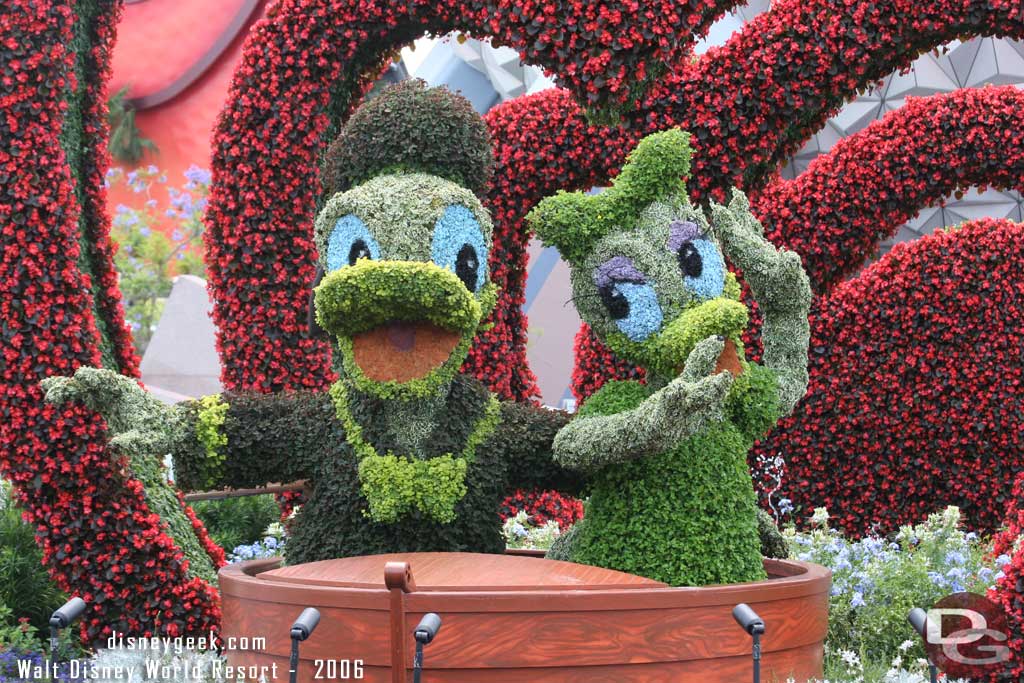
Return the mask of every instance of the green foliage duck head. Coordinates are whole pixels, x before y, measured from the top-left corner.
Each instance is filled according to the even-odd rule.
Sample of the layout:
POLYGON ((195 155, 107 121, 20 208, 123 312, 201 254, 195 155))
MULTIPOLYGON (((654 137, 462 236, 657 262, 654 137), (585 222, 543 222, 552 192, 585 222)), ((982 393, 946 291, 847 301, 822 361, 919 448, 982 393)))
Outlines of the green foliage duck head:
POLYGON ((492 244, 492 224, 477 195, 487 184, 493 161, 486 126, 467 100, 443 88, 427 88, 423 81, 413 80, 394 85, 363 105, 352 116, 325 157, 324 177, 330 189, 339 190, 325 204, 314 225, 322 279, 313 291, 316 321, 336 341, 343 374, 361 390, 386 398, 411 399, 428 395, 453 378, 468 354, 471 341, 496 302, 496 287, 489 279, 488 259, 492 244))
POLYGON ((726 370, 740 371, 740 335, 749 320, 746 306, 740 302, 740 288, 734 276, 726 268, 719 242, 701 210, 690 203, 684 187, 690 164, 689 134, 676 128, 648 136, 640 142, 610 188, 598 194, 561 192, 542 201, 528 216, 528 222, 545 244, 555 246, 570 264, 574 302, 582 317, 617 354, 663 377, 675 377, 698 342, 714 335, 730 340, 720 362, 726 370))

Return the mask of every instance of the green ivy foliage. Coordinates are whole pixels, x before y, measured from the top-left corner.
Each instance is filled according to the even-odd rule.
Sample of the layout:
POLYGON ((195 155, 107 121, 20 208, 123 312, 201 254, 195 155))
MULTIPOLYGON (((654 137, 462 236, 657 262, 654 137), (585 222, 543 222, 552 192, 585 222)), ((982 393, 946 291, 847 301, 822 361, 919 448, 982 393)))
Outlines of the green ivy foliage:
POLYGON ((666 197, 686 198, 684 179, 689 175, 690 163, 689 134, 677 128, 646 136, 627 157, 627 163, 610 188, 596 196, 578 192, 561 192, 544 200, 527 215, 527 221, 545 243, 556 247, 566 260, 577 263, 582 261, 601 238, 626 227, 641 224, 641 213, 651 204, 666 197))
POLYGON ((493 163, 488 129, 469 101, 443 87, 429 88, 423 80, 410 79, 389 87, 357 109, 346 123, 340 135, 329 148, 322 162, 322 176, 325 189, 330 193, 345 191, 373 177, 402 170, 427 173, 444 178, 482 194, 490 179, 493 163))
POLYGON ((725 403, 725 417, 748 439, 752 442, 764 436, 775 424, 781 416, 781 410, 777 398, 777 376, 773 371, 755 363, 744 363, 744 373, 735 378, 725 403))
MULTIPOLYGON (((414 509, 444 524, 454 520, 454 505, 466 494, 465 477, 468 463, 474 461, 477 447, 491 435, 500 422, 500 403, 490 396, 485 409, 478 418, 459 455, 447 452, 424 459, 408 453, 395 454, 391 449, 382 455, 363 437, 363 429, 352 414, 349 392, 344 382, 335 382, 330 391, 338 416, 345 430, 346 440, 360 461, 359 472, 362 493, 368 502, 367 516, 380 522, 394 522, 414 509)), ((406 410, 401 404, 391 406, 382 419, 392 424, 406 410)), ((410 451, 420 450, 424 441, 413 439, 410 451)), ((425 423, 412 416, 408 426, 425 423)), ((429 425, 436 424, 431 414, 425 422, 429 425)))
POLYGON ((227 445, 227 437, 223 432, 223 425, 225 421, 228 409, 228 405, 222 401, 219 395, 212 395, 201 398, 198 402, 198 408, 196 416, 196 437, 203 446, 206 456, 205 462, 212 472, 208 475, 208 486, 219 478, 218 474, 223 467, 224 460, 223 447, 227 445))
POLYGON ((344 434, 335 416, 334 406, 326 394, 303 392, 285 392, 269 395, 240 392, 221 394, 221 401, 229 406, 222 428, 228 442, 220 449, 224 459, 222 468, 214 469, 209 466, 206 449, 196 436, 200 401, 185 402, 175 407, 184 425, 172 450, 176 482, 182 490, 202 490, 221 487, 250 488, 272 483, 285 483, 308 478, 312 474, 316 460, 325 452, 337 452, 338 444, 344 444, 344 434))
POLYGON ((428 517, 442 523, 449 523, 455 519, 455 503, 467 494, 465 479, 467 468, 467 460, 447 454, 425 460, 414 459, 389 453, 385 455, 371 455, 360 459, 359 469, 360 489, 368 504, 365 514, 376 521, 394 523, 414 509, 428 517))
MULTIPOLYGON (((573 561, 642 575, 672 585, 701 585, 743 582, 765 577, 760 551, 756 501, 745 459, 731 456, 737 452, 744 453, 750 445, 736 427, 723 421, 665 452, 599 470, 594 474, 584 524, 574 539, 573 561)), ((652 390, 634 381, 608 382, 582 406, 579 417, 616 414, 640 406, 652 390)))
MULTIPOLYGON (((442 328, 463 333, 467 330, 474 331, 484 313, 481 304, 464 286, 453 272, 429 262, 399 261, 374 261, 363 259, 353 265, 329 273, 317 288, 316 307, 318 320, 325 329, 340 336, 350 337, 375 328, 394 320, 426 320, 442 328)), ((494 289, 492 284, 486 298, 493 306, 494 289)))
MULTIPOLYGON (((500 422, 476 450, 463 478, 467 493, 454 505, 454 520, 445 524, 414 508, 390 524, 367 517, 368 504, 359 475, 360 460, 349 443, 330 395, 322 392, 285 392, 277 394, 226 393, 221 398, 229 407, 223 428, 228 440, 223 449, 225 464, 219 486, 246 487, 305 479, 310 481, 310 496, 293 522, 286 553, 289 564, 338 557, 396 552, 439 551, 503 552, 504 544, 497 506, 512 487, 537 487, 579 492, 580 477, 557 466, 551 458, 551 444, 557 431, 569 421, 566 414, 529 405, 501 403, 500 422)), ((350 411, 362 430, 362 437, 379 453, 409 453, 407 438, 422 445, 416 456, 426 459, 463 451, 490 405, 490 395, 479 381, 457 374, 437 404, 433 422, 427 427, 414 425, 395 414, 395 401, 350 388, 350 411)), ((194 427, 173 447, 176 478, 185 490, 205 486, 205 450, 194 434, 197 401, 177 409, 182 421, 194 427)))

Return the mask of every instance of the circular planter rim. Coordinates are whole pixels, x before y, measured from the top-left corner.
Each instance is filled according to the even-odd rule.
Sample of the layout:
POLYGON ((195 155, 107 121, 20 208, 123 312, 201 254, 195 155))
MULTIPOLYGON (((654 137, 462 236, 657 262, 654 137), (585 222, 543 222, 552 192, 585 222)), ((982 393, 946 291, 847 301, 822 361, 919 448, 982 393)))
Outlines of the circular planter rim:
MULTIPOLYGON (((829 592, 832 571, 820 565, 794 560, 765 559, 765 568, 772 578, 754 582, 696 587, 642 587, 575 590, 571 587, 536 590, 441 590, 419 589, 406 595, 410 609, 428 611, 441 604, 447 612, 478 611, 482 600, 488 602, 488 612, 521 611, 524 600, 529 602, 536 611, 569 611, 611 609, 670 609, 780 600, 829 592)), ((324 606, 371 608, 389 595, 387 587, 368 588, 290 583, 261 580, 259 574, 279 566, 281 558, 268 558, 224 566, 220 571, 221 593, 269 602, 290 602, 300 596, 324 606)), ((415 576, 415 563, 413 558, 412 571, 415 576)))

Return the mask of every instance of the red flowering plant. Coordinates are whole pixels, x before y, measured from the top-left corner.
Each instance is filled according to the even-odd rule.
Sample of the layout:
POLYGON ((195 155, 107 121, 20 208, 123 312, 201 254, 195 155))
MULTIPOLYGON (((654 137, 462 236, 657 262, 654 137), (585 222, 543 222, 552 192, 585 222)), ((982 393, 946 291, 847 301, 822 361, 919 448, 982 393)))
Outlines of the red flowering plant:
POLYGON ((782 491, 803 518, 816 506, 828 507, 838 525, 853 535, 870 528, 882 534, 926 517, 939 502, 959 506, 971 529, 991 531, 999 526, 1010 503, 1014 477, 1024 469, 1024 434, 1021 430, 1024 365, 1017 336, 1024 318, 1024 284, 1019 276, 1024 257, 1024 224, 986 218, 900 245, 854 279, 837 285, 819 304, 811 326, 809 391, 792 416, 783 420, 753 454, 782 454, 788 465, 782 491))
POLYGON ((1002 680, 1019 680, 1024 673, 1024 542, 1024 473, 1020 473, 1014 483, 1009 508, 1004 526, 994 538, 992 554, 996 566, 1000 568, 995 587, 990 590, 988 597, 995 600, 1006 613, 1012 632, 1006 644, 1011 650, 1012 679, 994 679, 992 683, 998 683, 1002 680))
MULTIPOLYGON (((189 565, 122 456, 106 447, 107 429, 94 413, 79 405, 58 408, 44 403, 38 381, 50 375, 68 375, 81 365, 103 366, 137 378, 139 365, 124 318, 112 260, 103 181, 107 165, 105 87, 119 3, 105 0, 73 3, 50 0, 10 0, 0 17, 0 348, 0 472, 15 484, 15 497, 33 528, 51 574, 62 591, 82 597, 91 608, 81 623, 83 642, 96 643, 113 629, 138 635, 203 633, 220 619, 217 594, 208 582, 188 574, 189 565)), ((194 520, 194 532, 215 564, 218 551, 194 520)))
POLYGON ((499 512, 502 523, 522 512, 526 513, 528 522, 535 526, 543 526, 551 521, 556 521, 563 532, 583 517, 583 505, 581 500, 553 491, 525 491, 517 489, 514 493, 503 500, 499 512))

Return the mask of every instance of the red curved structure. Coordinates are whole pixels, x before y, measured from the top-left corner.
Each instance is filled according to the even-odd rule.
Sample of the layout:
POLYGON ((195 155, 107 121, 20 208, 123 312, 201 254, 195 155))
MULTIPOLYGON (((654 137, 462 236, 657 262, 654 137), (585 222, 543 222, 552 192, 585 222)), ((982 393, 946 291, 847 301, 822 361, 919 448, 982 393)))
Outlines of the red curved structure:
MULTIPOLYGON (((90 609, 81 624, 84 642, 95 643, 114 628, 122 632, 174 635, 205 631, 219 620, 219 599, 212 586, 188 575, 184 557, 146 501, 142 484, 130 474, 123 456, 107 449, 107 431, 99 416, 81 407, 55 408, 44 403, 38 381, 47 376, 72 373, 80 365, 105 366, 136 377, 139 367, 123 317, 109 241, 103 182, 107 165, 105 83, 120 3, 113 0, 86 3, 11 0, 0 17, 0 61, 9 76, 0 80, 0 352, 0 472, 16 484, 15 494, 42 547, 45 561, 60 588, 85 599, 90 609), (82 46, 77 55, 69 46, 82 46)), ((196 530, 211 553, 219 552, 199 526, 196 530)))
POLYGON ((782 489, 804 518, 815 506, 826 506, 839 525, 852 535, 874 530, 883 534, 923 519, 939 505, 958 505, 972 529, 991 532, 1003 521, 1016 475, 1024 470, 1024 432, 1020 429, 1024 400, 1019 334, 1024 316, 1024 282, 1019 278, 1024 257, 1024 224, 987 218, 900 245, 857 277, 839 285, 819 305, 812 323, 809 389, 791 417, 785 419, 751 454, 784 454, 787 470, 782 489))
MULTIPOLYGON (((507 103, 488 114, 496 144, 497 182, 488 202, 496 217, 497 245, 491 256, 496 281, 504 291, 491 333, 481 338, 467 366, 504 397, 527 398, 536 390, 525 360, 525 322, 520 310, 525 272, 522 250, 526 237, 520 218, 538 199, 558 189, 581 188, 604 181, 643 133, 678 124, 694 133, 694 196, 720 195, 730 184, 753 190, 770 180, 774 169, 859 89, 909 63, 912 58, 951 39, 976 34, 1024 35, 1024 21, 1020 9, 1003 2, 952 0, 923 4, 784 0, 753 21, 723 47, 694 60, 683 58, 615 128, 589 126, 567 92, 546 92, 507 103)), ((316 203, 316 153, 329 130, 345 115, 372 69, 392 49, 425 31, 469 30, 521 47, 527 60, 550 67, 575 87, 579 82, 572 65, 592 48, 596 33, 551 50, 581 8, 553 3, 532 22, 541 38, 525 42, 518 25, 489 4, 438 7, 418 2, 396 7, 339 0, 291 1, 255 28, 215 138, 214 185, 208 217, 211 284, 226 386, 266 391, 323 386, 329 381, 327 346, 302 338, 301 301, 313 275, 309 232, 316 203), (303 55, 304 63, 287 63, 291 54, 303 55)), ((702 29, 734 3, 675 8, 670 19, 702 29)), ((631 48, 653 65, 662 54, 643 43, 631 48)))
POLYGON ((861 268, 877 252, 878 244, 896 233, 900 226, 915 216, 921 208, 936 203, 954 191, 979 186, 1024 190, 1024 140, 1020 134, 1024 121, 1024 92, 1013 86, 967 89, 925 98, 908 98, 906 105, 837 144, 830 153, 815 160, 799 178, 770 185, 755 198, 754 209, 763 220, 769 239, 800 253, 815 290, 824 293, 861 268))

